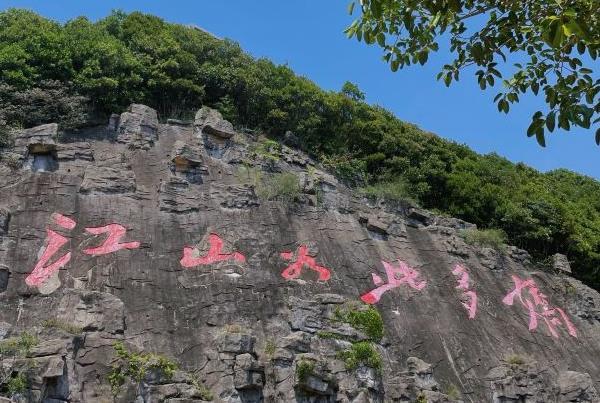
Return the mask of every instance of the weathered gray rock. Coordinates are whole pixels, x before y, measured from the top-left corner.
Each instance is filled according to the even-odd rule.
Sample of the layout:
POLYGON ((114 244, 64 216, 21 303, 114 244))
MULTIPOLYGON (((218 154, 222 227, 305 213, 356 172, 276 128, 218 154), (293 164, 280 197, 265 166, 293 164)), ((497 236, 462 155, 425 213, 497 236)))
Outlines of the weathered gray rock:
POLYGON ((228 121, 224 119, 219 111, 208 107, 203 107, 196 113, 195 117, 194 126, 200 130, 203 133, 211 134, 224 139, 228 139, 234 136, 235 132, 232 124, 228 121))
POLYGON ((571 267, 568 259, 565 255, 557 253, 552 256, 552 258, 553 266, 554 270, 560 271, 568 273, 571 273, 571 267))
POLYGON ((9 279, 10 273, 9 268, 2 265, 0 265, 0 293, 1 293, 7 290, 9 279))
MULTIPOLYGON (((121 113, 117 127, 117 141, 124 143, 133 148, 149 149, 158 140, 158 119, 157 112, 153 109, 144 105, 138 104, 131 104, 127 112, 121 113)), ((109 124, 109 128, 113 127, 116 122, 112 116, 109 124)))
POLYGON ((14 144, 15 148, 27 148, 30 153, 46 153, 56 149, 56 140, 58 133, 58 125, 55 123, 50 123, 19 131, 15 137, 14 144))
POLYGON ((10 212, 6 209, 0 209, 0 236, 5 235, 7 232, 10 219, 10 212))
POLYGON ((103 292, 93 291, 85 291, 73 290, 61 299, 56 310, 56 317, 60 320, 87 331, 104 331, 112 333, 122 333, 124 329, 123 317, 124 313, 123 301, 111 294, 103 292))
POLYGON ((595 388, 592 380, 589 374, 572 371, 567 371, 559 374, 558 383, 560 391, 560 401, 565 402, 588 402, 590 403, 600 401, 600 395, 595 388))
POLYGON ((171 169, 174 174, 179 175, 186 179, 189 183, 196 184, 201 184, 203 181, 203 176, 208 175, 208 168, 204 165, 202 156, 199 149, 183 142, 184 141, 176 141, 174 144, 172 154, 172 165, 171 169))
POLYGON ((135 192, 136 188, 135 173, 124 164, 114 167, 107 167, 109 166, 100 167, 88 166, 85 171, 80 189, 80 193, 95 193, 118 194, 130 193, 135 192))
POLYGON ((300 139, 292 132, 288 130, 289 131, 286 131, 284 135, 283 142, 287 145, 291 147, 298 148, 300 147, 300 139))
POLYGON ((219 339, 217 342, 219 352, 233 353, 238 354, 254 353, 255 338, 251 335, 239 333, 225 333, 219 337, 219 339))
POLYGON ((196 114, 194 124, 194 132, 202 142, 204 151, 211 157, 223 160, 231 159, 230 153, 234 154, 233 160, 238 160, 239 156, 232 150, 233 144, 232 138, 235 134, 232 124, 223 118, 219 111, 206 107, 202 107, 196 114))
POLYGON ((431 213, 425 210, 418 208, 414 207, 409 209, 407 216, 409 222, 415 225, 423 225, 427 226, 432 224, 434 222, 434 218, 431 213))
POLYGON ((120 115, 114 113, 110 115, 109 121, 107 126, 107 130, 111 132, 115 132, 118 130, 120 118, 120 115))
POLYGON ((508 246, 506 251, 509 256, 514 260, 519 263, 523 265, 528 265, 531 261, 531 255, 526 251, 522 249, 520 249, 514 246, 508 246))
POLYGON ((235 371, 234 378, 234 385, 236 389, 262 389, 264 385, 264 368, 256 361, 252 355, 248 353, 244 353, 236 356, 234 370, 235 371))
POLYGON ((9 323, 4 322, 0 322, 0 340, 4 339, 12 327, 9 323))

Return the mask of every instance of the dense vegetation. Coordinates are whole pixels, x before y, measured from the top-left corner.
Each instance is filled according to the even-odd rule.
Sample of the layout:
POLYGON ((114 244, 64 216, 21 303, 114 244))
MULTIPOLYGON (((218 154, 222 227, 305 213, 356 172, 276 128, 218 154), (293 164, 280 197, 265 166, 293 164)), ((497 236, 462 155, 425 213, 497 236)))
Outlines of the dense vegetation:
MULTIPOLYGON (((510 105, 519 102, 520 96, 529 92, 545 101, 547 109, 546 114, 541 111, 534 112, 527 133, 530 137, 534 135, 541 146, 545 146, 545 131, 552 132, 557 127, 568 131, 573 125, 589 129, 600 121, 600 80, 592 69, 600 51, 600 17, 597 0, 570 0, 564 1, 530 0, 526 2, 473 0, 431 1, 395 0, 352 0, 349 7, 350 14, 356 8, 360 17, 345 30, 348 36, 382 47, 384 59, 394 71, 413 64, 426 64, 430 53, 436 53, 440 47, 449 49, 450 57, 437 76, 448 86, 462 75, 473 72, 481 89, 494 88, 496 83, 502 83, 494 100, 499 112, 509 113, 510 105)), ((600 146, 600 128, 596 124, 595 141, 600 146)))
POLYGON ((59 121, 66 128, 97 122, 111 112, 123 110, 131 102, 145 103, 157 109, 161 117, 185 117, 201 105, 215 106, 237 125, 262 130, 274 138, 283 137, 286 131, 293 131, 302 147, 328 165, 351 185, 365 187, 368 194, 413 199, 425 207, 463 218, 484 228, 497 228, 505 231, 510 243, 526 249, 540 260, 556 252, 566 253, 574 264, 575 275, 600 289, 600 182, 562 169, 543 174, 523 164, 514 164, 494 154, 482 156, 461 145, 440 138, 399 120, 383 108, 366 104, 363 95, 356 86, 348 83, 338 92, 324 91, 307 79, 296 76, 289 68, 247 55, 234 42, 219 40, 198 29, 163 22, 160 18, 138 13, 125 14, 118 11, 95 23, 81 17, 61 25, 27 11, 11 9, 0 14, 0 117, 10 126, 29 126, 49 121, 59 121))

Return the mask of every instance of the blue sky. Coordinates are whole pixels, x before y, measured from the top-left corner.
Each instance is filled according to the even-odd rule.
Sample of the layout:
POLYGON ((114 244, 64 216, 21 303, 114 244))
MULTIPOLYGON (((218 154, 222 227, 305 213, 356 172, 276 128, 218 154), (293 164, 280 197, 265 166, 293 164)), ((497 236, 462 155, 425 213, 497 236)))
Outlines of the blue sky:
POLYGON ((244 49, 256 57, 266 57, 277 63, 286 63, 298 74, 308 77, 325 89, 339 90, 346 80, 356 83, 367 96, 367 102, 379 104, 394 112, 399 118, 416 124, 426 130, 467 145, 481 153, 495 152, 515 162, 522 161, 542 171, 563 167, 600 179, 600 147, 595 145, 592 130, 575 130, 550 134, 545 149, 538 146, 534 139, 527 138, 525 132, 533 112, 543 107, 541 100, 527 96, 507 115, 498 113, 492 99, 496 92, 481 92, 473 76, 463 75, 461 81, 448 89, 434 78, 441 64, 448 60, 448 55, 443 53, 431 59, 425 67, 416 66, 394 73, 381 61, 379 49, 346 38, 342 31, 353 20, 346 12, 348 0, 262 0, 258 1, 238 0, 169 0, 94 1, 74 0, 1 0, 0 8, 17 7, 29 8, 49 18, 64 21, 80 15, 85 15, 94 20, 101 18, 117 7, 126 11, 138 10, 157 15, 171 22, 198 25, 220 37, 226 37, 239 42, 244 49))

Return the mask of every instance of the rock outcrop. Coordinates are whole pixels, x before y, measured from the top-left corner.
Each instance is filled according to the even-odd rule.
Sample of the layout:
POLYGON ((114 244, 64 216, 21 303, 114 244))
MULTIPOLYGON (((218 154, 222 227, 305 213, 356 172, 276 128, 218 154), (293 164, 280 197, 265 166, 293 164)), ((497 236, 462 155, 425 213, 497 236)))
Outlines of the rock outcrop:
POLYGON ((286 146, 273 146, 258 137, 238 133, 216 110, 200 109, 193 125, 158 122, 156 111, 143 105, 132 105, 126 113, 112 116, 108 126, 59 137, 55 124, 21 131, 13 148, 0 151, 0 395, 18 402, 304 402, 600 402, 600 295, 568 275, 568 259, 555 256, 554 271, 535 266, 527 252, 514 247, 498 250, 466 244, 462 232, 476 230, 473 225, 457 219, 441 217, 407 203, 376 201, 357 196, 304 154, 286 146))

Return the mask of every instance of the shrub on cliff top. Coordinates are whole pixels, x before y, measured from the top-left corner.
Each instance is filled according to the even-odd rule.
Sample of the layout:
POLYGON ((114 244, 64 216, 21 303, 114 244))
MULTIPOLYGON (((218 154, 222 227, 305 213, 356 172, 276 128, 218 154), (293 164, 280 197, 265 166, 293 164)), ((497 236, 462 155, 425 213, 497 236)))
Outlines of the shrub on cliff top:
POLYGON ((301 191, 299 179, 294 173, 278 173, 271 175, 263 175, 257 185, 256 188, 257 195, 264 200, 278 200, 289 203, 294 201, 300 196, 301 191))
POLYGON ((464 230, 461 234, 467 244, 488 247, 498 250, 504 250, 506 247, 506 242, 507 238, 505 233, 503 231, 495 229, 486 229, 482 230, 476 229, 470 229, 464 230))

